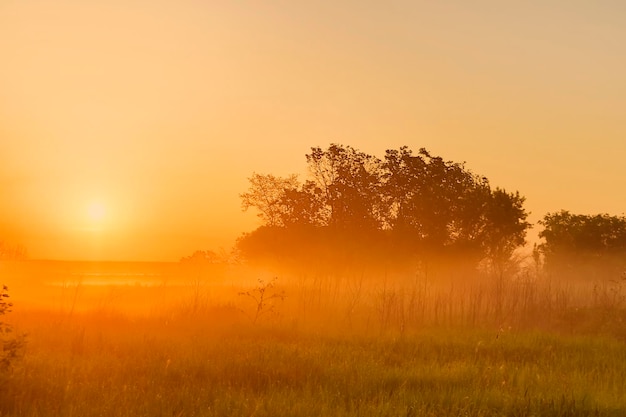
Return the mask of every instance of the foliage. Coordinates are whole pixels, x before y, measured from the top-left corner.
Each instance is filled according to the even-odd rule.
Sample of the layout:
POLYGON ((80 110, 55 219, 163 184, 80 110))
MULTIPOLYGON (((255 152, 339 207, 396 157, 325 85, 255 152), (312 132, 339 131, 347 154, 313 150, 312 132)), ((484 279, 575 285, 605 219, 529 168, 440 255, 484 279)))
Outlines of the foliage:
POLYGON ((356 150, 352 147, 333 144, 326 150, 316 147, 311 149, 311 153, 306 155, 307 164, 314 182, 321 191, 328 214, 328 226, 338 229, 378 229, 381 224, 380 214, 382 206, 382 197, 380 179, 381 162, 377 158, 356 150))
POLYGON ((258 286, 251 290, 240 292, 239 295, 244 296, 250 299, 254 302, 254 310, 252 314, 247 313, 244 309, 241 310, 250 320, 254 324, 256 324, 261 316, 273 314, 277 314, 276 303, 278 300, 283 301, 285 298, 285 291, 276 291, 275 286, 278 277, 275 277, 267 282, 262 279, 258 279, 258 286))
POLYGON ((281 223, 285 226, 292 227, 300 225, 306 225, 319 226, 328 224, 329 213, 325 207, 321 189, 315 185, 315 183, 309 180, 304 183, 299 189, 295 188, 285 189, 280 202, 283 209, 281 213, 281 223))
POLYGON ((606 276, 616 278, 626 269, 626 217, 620 216, 612 216, 607 214, 587 215, 573 214, 568 211, 563 210, 559 212, 546 214, 540 224, 545 228, 538 234, 545 241, 539 246, 545 257, 546 266, 551 273, 578 277, 597 278, 606 276))
POLYGON ((475 265, 486 257, 495 264, 507 261, 515 249, 525 244, 525 235, 529 226, 522 196, 497 188, 492 190, 487 179, 473 174, 462 164, 446 161, 422 149, 416 154, 406 147, 386 151, 384 161, 344 145, 332 144, 325 150, 315 146, 306 157, 310 178, 301 185, 294 176, 286 178, 254 174, 250 179, 250 191, 241 195, 244 209, 255 207, 264 221, 260 228, 241 237, 237 245, 249 258, 270 257, 303 261, 308 257, 320 262, 330 251, 339 259, 359 257, 365 263, 392 257, 425 261, 438 257, 460 257, 475 265), (308 248, 299 252, 295 248, 308 248))
MULTIPOLYGON (((21 352, 25 342, 24 336, 12 336, 13 329, 12 326, 0 320, 0 372, 6 372, 11 366, 15 359, 17 359, 21 352)), ((7 286, 3 286, 0 292, 0 318, 11 312, 13 304, 7 300, 9 297, 7 286)))
POLYGON ((385 191, 393 209, 388 216, 388 223, 396 230, 413 232, 429 246, 442 247, 469 234, 464 230, 464 226, 469 226, 475 222, 464 224, 462 217, 475 217, 476 221, 481 212, 470 212, 470 198, 475 191, 480 191, 479 186, 484 185, 460 164, 445 161, 441 158, 432 156, 423 148, 416 156, 405 146, 399 150, 387 150, 385 158, 385 191))
POLYGON ((186 265, 209 264, 214 264, 219 263, 224 261, 222 256, 218 255, 216 252, 209 250, 196 250, 193 254, 185 257, 181 258, 181 263, 186 265))
POLYGON ((447 162, 422 148, 416 156, 405 146, 398 150, 388 150, 385 157, 384 172, 384 188, 391 208, 386 222, 396 234, 413 241, 424 250, 439 252, 447 251, 456 254, 460 253, 478 258, 487 257, 495 262, 509 259, 515 249, 525 243, 525 233, 529 226, 526 220, 527 214, 523 208, 524 198, 517 193, 510 194, 499 188, 492 190, 486 178, 477 176, 465 169, 463 164, 447 162))
MULTIPOLYGON (((8 289, 7 285, 3 285, 2 289, 0 292, 0 316, 3 316, 12 311, 11 309, 13 304, 6 299, 9 298, 8 289)), ((0 333, 6 333, 9 327, 7 324, 0 322, 0 333)))
POLYGON ((258 210, 258 216, 263 220, 265 224, 272 226, 284 225, 283 215, 284 205, 282 202, 284 191, 297 188, 297 179, 295 175, 286 178, 282 178, 271 175, 262 175, 254 173, 249 179, 251 185, 249 191, 240 195, 242 202, 242 207, 244 211, 253 206, 258 210))
POLYGON ((504 189, 496 188, 488 198, 485 210, 484 224, 482 224, 483 230, 481 237, 483 248, 489 260, 496 264, 503 264, 510 260, 515 250, 525 244, 525 234, 531 223, 526 222, 527 214, 523 206, 525 199, 517 192, 508 194, 504 189))

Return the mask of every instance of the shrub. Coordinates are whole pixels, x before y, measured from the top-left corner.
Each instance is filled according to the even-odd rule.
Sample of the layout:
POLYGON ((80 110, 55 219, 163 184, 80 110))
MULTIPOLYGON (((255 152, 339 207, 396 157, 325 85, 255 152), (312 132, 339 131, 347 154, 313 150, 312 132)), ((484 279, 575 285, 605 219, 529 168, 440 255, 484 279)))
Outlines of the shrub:
POLYGON ((254 302, 254 312, 251 314, 242 309, 241 310, 253 324, 257 323, 258 319, 262 316, 270 314, 278 314, 276 310, 276 303, 278 300, 283 301, 285 298, 285 291, 276 291, 275 284, 277 277, 274 278, 266 282, 262 279, 258 279, 258 285, 252 290, 238 293, 241 296, 245 296, 254 302))
MULTIPOLYGON (((11 325, 0 320, 0 372, 4 373, 10 369, 13 362, 19 357, 23 350, 25 343, 25 339, 24 335, 15 336, 13 333, 13 328, 11 325)), ((7 300, 9 297, 7 285, 3 285, 0 291, 0 318, 11 312, 12 303, 7 300)))

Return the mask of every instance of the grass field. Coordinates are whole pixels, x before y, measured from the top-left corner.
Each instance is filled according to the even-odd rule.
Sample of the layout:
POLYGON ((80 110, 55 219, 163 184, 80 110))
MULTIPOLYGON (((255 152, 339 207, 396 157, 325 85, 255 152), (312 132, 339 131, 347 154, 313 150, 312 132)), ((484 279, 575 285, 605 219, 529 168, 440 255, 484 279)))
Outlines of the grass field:
MULTIPOLYGON (((622 307, 600 297, 598 288, 586 307, 578 303, 577 292, 538 286, 532 291, 511 283, 506 290, 475 285, 465 288, 384 285, 358 291, 355 282, 343 281, 340 288, 327 284, 266 287, 266 297, 284 292, 286 299, 266 298, 259 320, 251 320, 259 305, 242 291, 257 296, 261 283, 239 288, 221 288, 219 295, 211 286, 180 289, 178 302, 153 309, 130 313, 118 308, 126 296, 142 297, 142 287, 115 288, 118 304, 90 309, 69 305, 15 311, 8 316, 16 332, 28 332, 24 354, 0 380, 0 416, 455 416, 626 416, 626 349, 622 307)), ((66 297, 78 305, 81 293, 76 297, 66 297)), ((615 289, 609 288, 605 296, 615 295, 615 289)), ((153 298, 153 288, 144 289, 153 298)))

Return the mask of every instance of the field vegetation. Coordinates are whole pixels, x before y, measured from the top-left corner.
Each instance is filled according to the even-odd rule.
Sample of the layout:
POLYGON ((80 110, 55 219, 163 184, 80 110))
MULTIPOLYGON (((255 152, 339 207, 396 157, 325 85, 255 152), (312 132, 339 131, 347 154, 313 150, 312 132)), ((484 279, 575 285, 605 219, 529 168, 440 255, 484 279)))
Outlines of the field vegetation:
POLYGON ((618 416, 626 412, 626 324, 624 320, 622 287, 619 282, 565 284, 529 274, 500 282, 485 279, 463 285, 426 276, 388 277, 386 283, 363 274, 328 279, 321 277, 272 279, 270 272, 256 272, 261 279, 210 277, 188 284, 91 286, 64 288, 73 295, 60 304, 61 291, 37 306, 19 307, 4 317, 18 334, 27 333, 27 343, 20 356, 3 373, 0 406, 1 416, 272 416, 355 415, 420 416, 618 416), (256 296, 262 291, 266 291, 263 305, 256 296))

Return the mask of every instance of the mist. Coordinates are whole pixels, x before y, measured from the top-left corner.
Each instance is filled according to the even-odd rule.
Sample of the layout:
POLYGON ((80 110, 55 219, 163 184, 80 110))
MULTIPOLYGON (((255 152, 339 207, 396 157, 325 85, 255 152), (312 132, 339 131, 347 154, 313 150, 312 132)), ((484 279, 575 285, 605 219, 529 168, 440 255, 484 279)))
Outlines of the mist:
POLYGON ((615 2, 414 2, 238 2, 56 1, 4 1, 0 11, 0 416, 178 416, 589 416, 626 415, 626 219, 624 215, 626 72, 626 9, 615 2))

